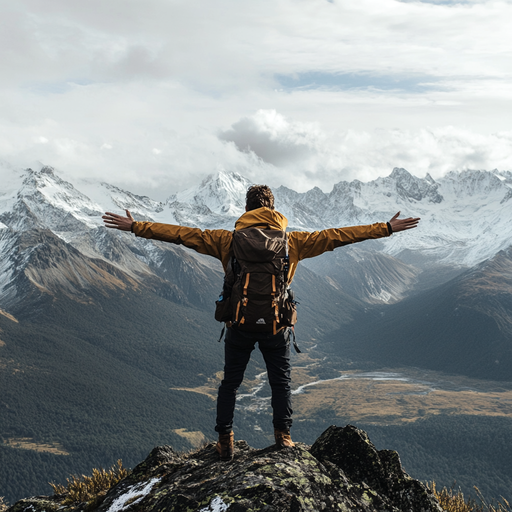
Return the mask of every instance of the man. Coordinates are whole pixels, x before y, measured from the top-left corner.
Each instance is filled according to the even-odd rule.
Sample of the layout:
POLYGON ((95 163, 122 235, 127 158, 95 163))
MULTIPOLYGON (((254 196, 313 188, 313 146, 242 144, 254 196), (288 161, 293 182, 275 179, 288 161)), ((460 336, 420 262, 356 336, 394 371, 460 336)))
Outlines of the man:
MULTIPOLYGON (((276 445, 281 448, 294 446, 290 433, 292 411, 291 402, 290 327, 283 327, 275 333, 246 332, 229 322, 225 339, 225 358, 224 377, 218 391, 216 430, 219 435, 217 447, 221 460, 227 461, 233 458, 234 436, 232 428, 237 390, 242 382, 245 370, 256 342, 264 358, 272 392, 273 421, 276 445)), ((127 209, 125 217, 107 212, 103 217, 106 227, 133 232, 136 236, 184 245, 200 253, 213 256, 221 261, 225 272, 229 270, 232 257, 233 232, 226 230, 206 230, 174 225, 135 221, 127 209)), ((415 228, 420 218, 398 219, 399 211, 390 221, 369 225, 309 232, 294 231, 288 233, 288 284, 292 281, 298 262, 303 259, 314 257, 341 246, 365 240, 389 236, 393 233, 415 228)), ((288 223, 287 219, 274 209, 274 198, 270 188, 264 185, 255 185, 248 189, 246 197, 246 211, 235 223, 235 231, 263 225, 269 229, 285 231, 288 223)))

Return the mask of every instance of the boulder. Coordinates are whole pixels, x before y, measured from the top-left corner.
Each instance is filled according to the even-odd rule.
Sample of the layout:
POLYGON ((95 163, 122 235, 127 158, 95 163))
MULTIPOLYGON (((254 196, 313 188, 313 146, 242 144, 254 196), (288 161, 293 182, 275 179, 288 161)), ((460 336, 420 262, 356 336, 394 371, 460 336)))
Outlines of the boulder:
POLYGON ((13 505, 7 512, 79 511, 90 512, 218 512, 315 512, 323 511, 394 512, 442 512, 441 508, 431 492, 421 483, 408 476, 402 469, 398 453, 387 450, 376 450, 365 432, 352 426, 341 428, 333 426, 327 429, 311 447, 299 443, 293 448, 278 449, 274 446, 259 450, 252 448, 244 441, 236 441, 234 460, 228 463, 220 462, 213 443, 193 453, 179 454, 167 446, 155 448, 130 474, 104 495, 85 503, 65 504, 65 495, 28 498, 13 505))

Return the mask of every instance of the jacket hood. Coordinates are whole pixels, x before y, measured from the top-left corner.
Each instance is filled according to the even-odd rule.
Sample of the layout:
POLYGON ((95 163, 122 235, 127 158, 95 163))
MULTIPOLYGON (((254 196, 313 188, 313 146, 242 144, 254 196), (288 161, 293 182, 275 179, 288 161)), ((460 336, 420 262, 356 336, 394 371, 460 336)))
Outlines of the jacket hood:
POLYGON ((288 221, 284 215, 275 210, 270 209, 266 207, 256 209, 246 212, 235 222, 235 230, 245 229, 247 228, 264 224, 269 226, 269 228, 285 231, 288 225, 288 221))

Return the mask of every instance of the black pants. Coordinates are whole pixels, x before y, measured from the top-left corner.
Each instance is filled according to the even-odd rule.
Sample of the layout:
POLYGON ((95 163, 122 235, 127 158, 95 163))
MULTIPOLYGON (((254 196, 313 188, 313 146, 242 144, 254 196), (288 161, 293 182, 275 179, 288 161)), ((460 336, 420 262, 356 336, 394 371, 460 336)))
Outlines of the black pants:
POLYGON ((286 328, 276 334, 266 334, 242 332, 234 328, 228 328, 225 338, 225 358, 224 377, 219 388, 217 406, 217 422, 215 430, 220 433, 227 433, 232 430, 236 396, 237 391, 242 382, 245 370, 257 341, 266 364, 267 372, 272 392, 271 404, 273 411, 273 422, 274 428, 285 430, 292 426, 291 387, 290 342, 290 329, 286 328))

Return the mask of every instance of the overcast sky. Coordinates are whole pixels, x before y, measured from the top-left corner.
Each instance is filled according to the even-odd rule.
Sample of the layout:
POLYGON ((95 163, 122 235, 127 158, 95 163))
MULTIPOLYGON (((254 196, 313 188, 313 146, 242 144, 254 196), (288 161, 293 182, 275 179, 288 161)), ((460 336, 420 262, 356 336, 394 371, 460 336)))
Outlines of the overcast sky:
POLYGON ((220 169, 238 171, 257 183, 282 184, 301 191, 317 186, 328 192, 336 182, 358 178, 364 181, 389 174, 393 167, 404 167, 421 178, 428 172, 436 179, 452 169, 512 169, 512 1, 379 0, 0 0, 0 161, 15 167, 33 166, 40 162, 55 167, 62 176, 98 178, 161 199, 220 169))

